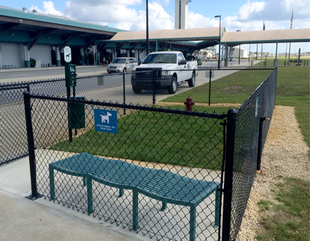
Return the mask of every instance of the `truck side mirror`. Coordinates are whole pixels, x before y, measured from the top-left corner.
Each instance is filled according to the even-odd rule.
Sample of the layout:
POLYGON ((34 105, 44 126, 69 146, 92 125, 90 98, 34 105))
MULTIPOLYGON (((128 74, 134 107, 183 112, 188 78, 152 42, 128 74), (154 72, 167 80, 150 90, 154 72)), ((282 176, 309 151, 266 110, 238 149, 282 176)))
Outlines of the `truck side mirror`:
POLYGON ((178 65, 185 65, 187 63, 186 60, 183 60, 179 61, 178 65))

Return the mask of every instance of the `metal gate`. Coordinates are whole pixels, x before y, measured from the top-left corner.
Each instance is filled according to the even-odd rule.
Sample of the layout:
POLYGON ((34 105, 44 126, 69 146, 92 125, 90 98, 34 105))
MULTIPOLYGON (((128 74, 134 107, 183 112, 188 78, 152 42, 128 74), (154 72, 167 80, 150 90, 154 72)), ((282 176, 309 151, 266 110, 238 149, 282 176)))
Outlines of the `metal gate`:
POLYGON ((0 86, 0 165, 4 164, 28 155, 28 149, 25 119, 25 112, 23 100, 23 92, 29 91, 29 84, 23 84, 17 85, 15 84, 13 85, 0 86))

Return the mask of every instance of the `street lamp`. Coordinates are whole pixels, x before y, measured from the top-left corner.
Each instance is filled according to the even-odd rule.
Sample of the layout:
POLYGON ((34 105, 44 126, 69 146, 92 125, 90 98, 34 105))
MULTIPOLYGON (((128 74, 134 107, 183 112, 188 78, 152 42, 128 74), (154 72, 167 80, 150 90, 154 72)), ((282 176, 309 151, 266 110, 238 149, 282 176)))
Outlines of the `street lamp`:
POLYGON ((148 0, 146 0, 146 57, 149 53, 149 36, 148 21, 148 0))
MULTIPOLYGON (((240 43, 239 46, 239 54, 238 63, 240 66, 240 43)), ((236 30, 236 32, 241 32, 241 30, 236 30)))
POLYGON ((221 48, 220 50, 221 44, 221 15, 217 15, 213 17, 216 18, 220 18, 219 23, 219 52, 218 65, 218 69, 220 69, 220 64, 221 64, 220 60, 221 62, 220 58, 220 54, 221 48))

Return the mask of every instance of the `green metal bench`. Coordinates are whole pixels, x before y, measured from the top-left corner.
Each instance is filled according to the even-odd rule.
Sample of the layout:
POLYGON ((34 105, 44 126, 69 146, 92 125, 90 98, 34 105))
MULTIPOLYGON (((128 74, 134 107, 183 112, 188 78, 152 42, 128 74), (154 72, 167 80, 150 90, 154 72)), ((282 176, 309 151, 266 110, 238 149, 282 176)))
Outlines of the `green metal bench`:
POLYGON ((88 212, 89 214, 93 212, 92 190, 92 180, 109 186, 119 188, 119 197, 123 196, 123 190, 128 189, 133 190, 133 230, 138 230, 138 194, 140 193, 162 202, 162 206, 161 210, 165 210, 168 203, 190 207, 190 240, 194 241, 196 233, 196 206, 211 194, 216 191, 215 206, 215 221, 214 226, 218 227, 219 223, 220 205, 220 183, 203 181, 189 178, 164 170, 152 169, 134 165, 120 160, 103 159, 87 153, 81 153, 49 164, 50 192, 51 200, 55 200, 54 170, 70 175, 83 177, 84 183, 87 188, 88 212))

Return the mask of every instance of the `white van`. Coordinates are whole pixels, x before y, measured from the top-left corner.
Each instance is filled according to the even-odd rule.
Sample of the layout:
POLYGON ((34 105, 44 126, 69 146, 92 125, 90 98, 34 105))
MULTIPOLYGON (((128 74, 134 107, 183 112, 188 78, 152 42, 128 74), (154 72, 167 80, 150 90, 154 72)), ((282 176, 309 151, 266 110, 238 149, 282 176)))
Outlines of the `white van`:
POLYGON ((117 73, 120 72, 131 72, 138 64, 137 60, 135 58, 127 57, 117 57, 119 58, 115 58, 107 67, 107 71, 109 74, 113 72, 117 73))

